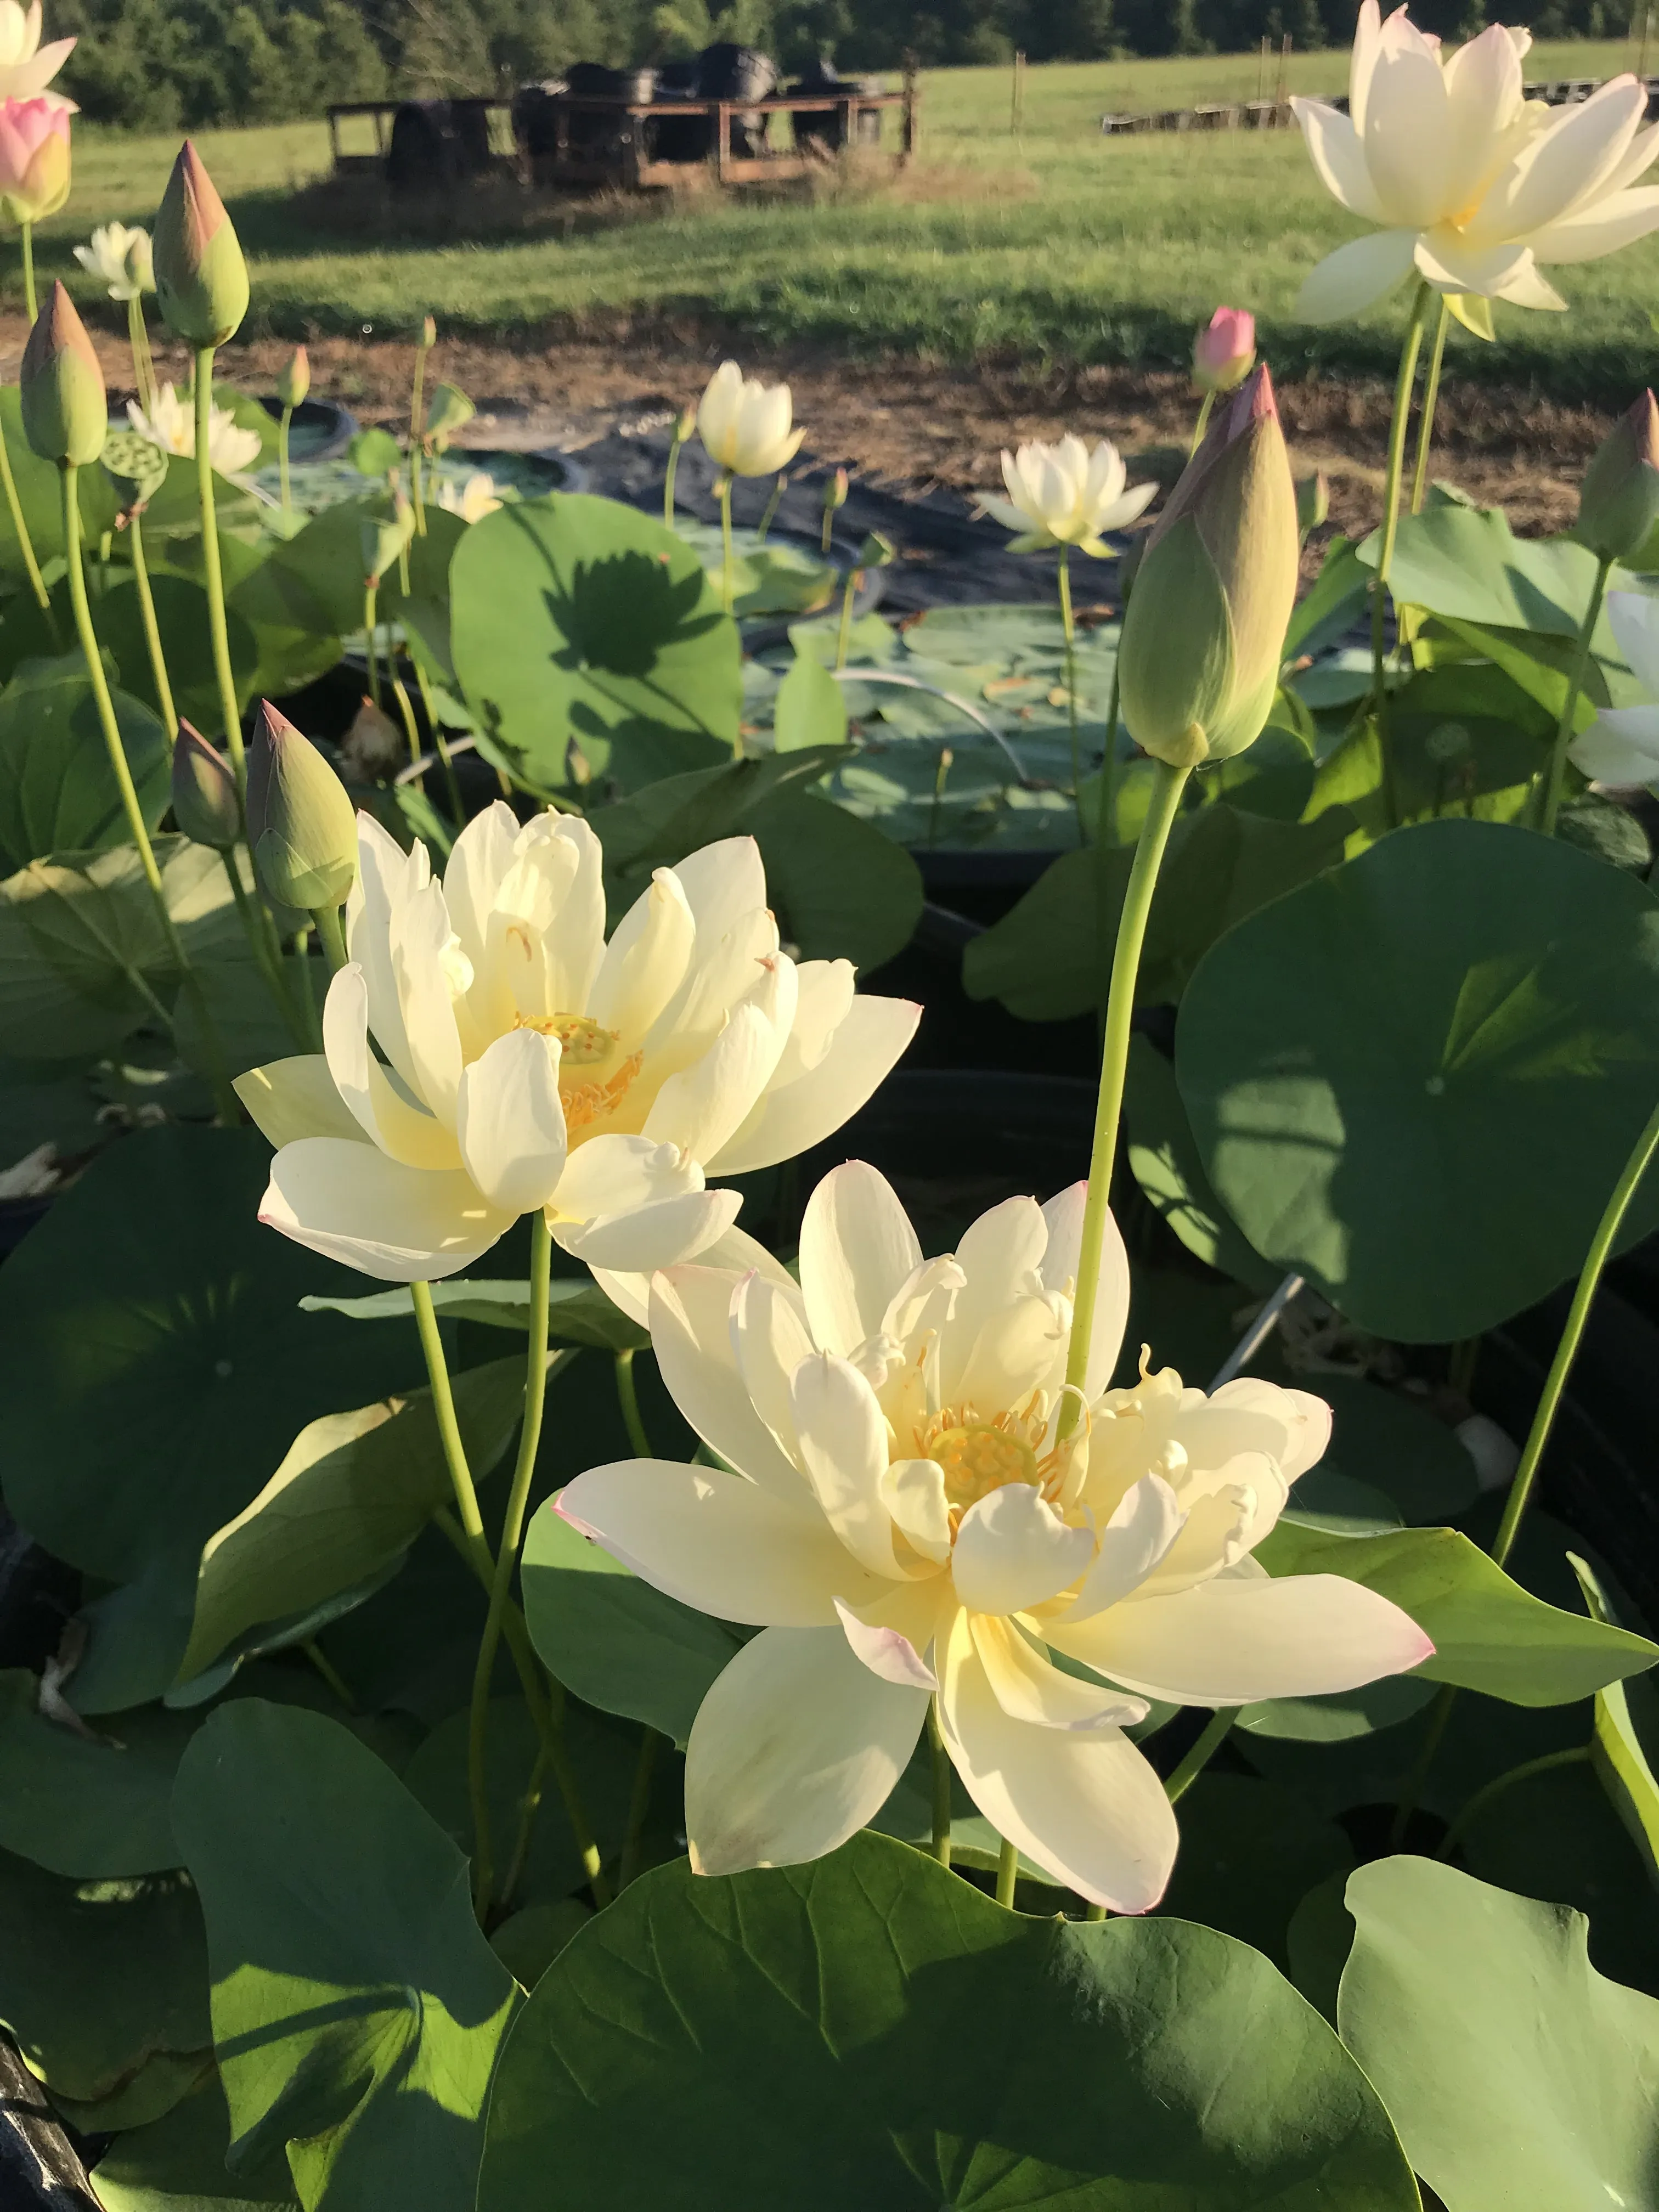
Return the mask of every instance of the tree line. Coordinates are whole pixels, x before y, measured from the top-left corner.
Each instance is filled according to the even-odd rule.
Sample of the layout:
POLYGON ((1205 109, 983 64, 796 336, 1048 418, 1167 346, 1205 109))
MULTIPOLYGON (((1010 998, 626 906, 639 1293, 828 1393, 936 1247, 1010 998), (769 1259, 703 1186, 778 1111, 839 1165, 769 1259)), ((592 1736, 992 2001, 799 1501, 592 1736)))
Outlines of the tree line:
MULTIPOLYGON (((48 36, 78 34, 80 42, 59 82, 91 118, 141 130, 283 119, 319 112, 330 100, 507 91, 519 83, 551 77, 580 59, 618 64, 665 59, 723 38, 765 48, 790 72, 827 53, 844 72, 896 69, 912 52, 923 67, 1001 62, 1020 48, 1034 61, 1241 52, 1289 36, 1298 51, 1348 45, 1356 0, 49 0, 48 36)), ((1620 36, 1626 29, 1626 0, 1548 0, 1531 17, 1536 36, 1620 36)), ((1413 19, 1449 38, 1468 37, 1484 25, 1483 0, 1414 0, 1413 19)))

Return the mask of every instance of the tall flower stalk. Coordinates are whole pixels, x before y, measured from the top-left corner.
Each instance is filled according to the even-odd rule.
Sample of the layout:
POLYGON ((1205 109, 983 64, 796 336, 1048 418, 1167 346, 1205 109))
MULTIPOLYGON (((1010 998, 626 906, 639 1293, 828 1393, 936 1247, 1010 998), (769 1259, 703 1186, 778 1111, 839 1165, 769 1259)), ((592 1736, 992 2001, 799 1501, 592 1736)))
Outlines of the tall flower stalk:
POLYGON ((1428 311, 1429 287, 1419 282, 1415 289, 1399 363, 1391 415, 1378 558, 1372 587, 1370 623, 1372 666, 1370 704, 1378 733, 1384 803, 1390 826, 1398 826, 1401 816, 1398 773, 1392 746, 1386 676, 1386 621, 1393 557, 1397 533, 1406 445, 1417 365, 1428 311))

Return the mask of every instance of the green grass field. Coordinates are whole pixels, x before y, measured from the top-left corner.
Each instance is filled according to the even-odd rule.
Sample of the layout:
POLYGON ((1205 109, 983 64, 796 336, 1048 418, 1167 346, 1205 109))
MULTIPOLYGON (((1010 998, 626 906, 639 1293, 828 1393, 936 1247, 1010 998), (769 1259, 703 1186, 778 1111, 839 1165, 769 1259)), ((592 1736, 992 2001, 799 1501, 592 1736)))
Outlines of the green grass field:
MULTIPOLYGON (((1220 301, 1254 308, 1280 374, 1316 365, 1385 372, 1392 367, 1402 309, 1391 302, 1358 325, 1322 331, 1296 324, 1291 313, 1302 275, 1357 227, 1318 187, 1296 132, 1100 137, 1100 112, 1254 95, 1259 64, 1251 57, 1035 68, 1028 72, 1023 132, 1010 134, 1008 71, 939 70, 924 77, 921 164, 908 186, 808 199, 707 192, 611 222, 514 231, 459 246, 332 235, 308 203, 302 228, 292 193, 327 167, 326 131, 320 123, 204 134, 199 143, 255 261, 255 323, 279 333, 410 330, 429 307, 453 330, 507 337, 620 310, 702 312, 781 343, 811 338, 844 349, 1091 362, 1184 360, 1192 329, 1220 301)), ((1567 398, 1615 400, 1652 376, 1649 305, 1659 305, 1659 237, 1603 261, 1558 271, 1565 317, 1498 308, 1499 344, 1489 348, 1456 333, 1454 368, 1567 398)), ((42 234, 44 265, 78 280, 68 248, 99 219, 149 220, 175 145, 86 130, 78 133, 76 189, 69 208, 42 234)), ((1609 76, 1635 58, 1623 42, 1540 47, 1528 73, 1609 76)), ((1346 54, 1296 56, 1291 88, 1333 93, 1346 86, 1346 54)))

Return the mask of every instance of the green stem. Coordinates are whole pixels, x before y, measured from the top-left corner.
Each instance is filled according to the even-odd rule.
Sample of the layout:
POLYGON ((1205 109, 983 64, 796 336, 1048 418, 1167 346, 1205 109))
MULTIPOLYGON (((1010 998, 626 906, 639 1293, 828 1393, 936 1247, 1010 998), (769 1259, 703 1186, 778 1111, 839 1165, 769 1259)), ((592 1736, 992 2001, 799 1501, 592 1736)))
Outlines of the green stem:
POLYGON ((258 915, 242 884, 234 851, 222 853, 221 858, 237 911, 253 958, 285 1022, 302 1053, 315 1049, 315 1042, 287 988, 280 965, 280 942, 275 956, 277 963, 273 969, 273 956, 258 915))
POLYGON ((617 1391, 627 1434, 636 1455, 644 1460, 653 1457, 651 1445, 642 1421, 633 1371, 634 1350, 619 1351, 615 1358, 617 1391))
POLYGON ((410 410, 410 474, 411 503, 415 513, 416 533, 423 537, 427 534, 423 494, 422 399, 427 349, 424 343, 424 325, 422 337, 416 342, 410 410))
POLYGON ((355 1698, 344 1680, 313 1638, 302 1640, 300 1648, 318 1674, 348 1711, 355 1712, 357 1709, 355 1698))
POLYGON ((1440 1860, 1449 1859, 1472 1825, 1492 1802, 1515 1785, 1546 1771, 1590 1760, 1592 1748, 1586 1744, 1565 1748, 1525 1761, 1492 1780, 1468 1800, 1448 1830, 1436 1856, 1440 1860))
POLYGON ((645 1828, 650 1811, 653 1772, 661 1739, 657 1731, 647 1725, 643 1728, 631 1796, 624 1844, 617 1876, 617 1893, 626 1888, 641 1871, 645 1828))
POLYGON ((1205 392, 1188 449, 1189 459, 1196 453, 1204 438, 1214 404, 1215 392, 1212 390, 1205 392))
POLYGON ((404 726, 410 752, 411 766, 418 768, 422 757, 418 730, 406 688, 395 672, 389 672, 389 681, 404 726))
POLYGON ((169 956, 191 1001, 207 1059, 218 1118, 228 1126, 234 1126, 240 1115, 226 1068, 222 1047, 198 978, 191 964, 167 905, 161 878, 125 755, 88 600, 82 547, 76 465, 61 464, 63 520, 70 594, 79 641, 128 828, 153 898, 169 956))
POLYGON ((1006 1838, 1002 1838, 1000 1844, 995 1887, 995 1902, 1010 1909, 1013 1908, 1018 1875, 1018 1846, 1006 1838))
POLYGON ((284 514, 292 514, 292 503, 289 449, 290 429, 294 409, 286 404, 283 408, 279 422, 278 441, 278 460, 281 507, 284 514))
POLYGON ((675 488, 679 453, 682 443, 678 420, 672 434, 664 480, 663 514, 665 526, 672 531, 674 526, 675 488))
POLYGON ((127 302, 130 345, 133 358, 136 382, 141 410, 153 421, 156 397, 152 356, 150 351, 141 295, 136 295, 127 302))
POLYGON ((129 520, 129 539, 134 577, 155 687, 170 745, 177 739, 178 720, 157 620, 148 569, 140 512, 136 508, 129 520))
POLYGON ((213 368, 216 349, 210 345, 196 349, 194 402, 195 455, 204 576, 214 665, 227 743, 240 792, 246 790, 246 757, 229 650, 223 577, 216 519, 216 508, 210 447, 213 368))
POLYGON ((1516 1471, 1491 1554, 1497 1565, 1504 1565, 1514 1544, 1571 1370, 1576 1359, 1603 1270, 1626 1214, 1659 1145, 1659 1108, 1656 1108, 1631 1152, 1594 1234, 1516 1471))
POLYGON ((930 1701, 927 1725, 932 1755, 933 1796, 931 1855, 947 1870, 951 1863, 951 1798, 952 1765, 944 1740, 939 1717, 937 1696, 930 1701))
POLYGON ((1086 1906, 1084 1917, 1085 1922, 1091 1923, 1104 1922, 1109 1917, 1109 1909, 1104 1905, 1091 1901, 1086 1906))
POLYGON ((1393 556, 1397 531, 1400 495, 1412 392, 1425 322, 1430 289, 1419 279, 1399 363, 1391 420, 1379 557, 1372 592, 1371 615, 1372 672, 1370 702, 1376 725, 1382 758, 1383 798, 1390 827, 1398 826, 1401 818, 1397 772, 1391 748, 1385 680, 1385 617, 1393 556))
POLYGON ((33 245, 33 222, 25 219, 20 225, 22 264, 27 314, 31 325, 37 320, 39 313, 33 245))
POLYGON ((499 1902, 501 1913, 505 1916, 514 1899, 526 1864, 545 1784, 551 1765, 550 1747, 546 1741, 541 1742, 520 1804, 519 1821, 512 1857, 502 1881, 499 1902))
POLYGON ((1171 1805, 1176 1804, 1199 1776, 1231 1729, 1238 1716, 1239 1707, 1226 1707, 1215 1711, 1201 1734, 1164 1784, 1166 1795, 1171 1805))
POLYGON ((734 611, 735 586, 732 509, 732 481, 729 474, 722 473, 716 486, 720 504, 722 536, 722 604, 726 615, 732 615, 734 611))
POLYGON ((1443 295, 1425 387, 1420 415, 1410 510, 1413 515, 1421 511, 1427 489, 1427 471, 1433 440, 1443 357, 1451 319, 1449 308, 1443 295))
POLYGON ((1064 672, 1068 708, 1073 801, 1080 846, 1088 843, 1080 793, 1081 757, 1075 684, 1075 629, 1069 578, 1069 547, 1062 544, 1059 550, 1057 574, 1064 639, 1064 672))
POLYGON ((764 544, 778 510, 787 483, 787 473, 780 472, 776 479, 774 489, 755 533, 755 541, 757 545, 764 544))
POLYGON ((373 580, 365 584, 364 623, 369 693, 372 702, 378 709, 382 705, 378 653, 376 638, 377 619, 377 585, 373 580))
POLYGON ((1190 770, 1159 760, 1154 765, 1153 785, 1120 915, 1107 1001, 1101 1067, 1085 1209, 1081 1236, 1066 1373, 1067 1393, 1060 1414, 1060 1434, 1069 1435, 1079 1417, 1089 1352, 1125 1082, 1138 968, 1161 861, 1190 770))
POLYGON ((312 917, 316 925, 331 975, 337 974, 348 963, 348 955, 338 908, 325 906, 312 910, 312 917))
POLYGON ((493 1588, 495 1561, 486 1537, 459 1427, 429 1284, 418 1281, 411 1285, 411 1298, 432 1393, 434 1412, 468 1556, 482 1572, 486 1589, 493 1588))
POLYGON ((1443 1685, 1429 1712, 1423 1741, 1397 1800, 1389 1838, 1389 1851, 1400 1850, 1451 1717, 1458 1693, 1455 1685, 1443 1685))
POLYGON ((1540 788, 1538 829, 1547 836, 1553 836, 1559 812, 1569 745, 1574 732, 1574 718, 1590 659, 1592 637, 1599 619, 1612 561, 1609 556, 1598 557, 1595 580, 1583 621, 1581 624, 1565 699, 1553 742, 1547 770, 1540 788))
POLYGON ((1115 820, 1115 790, 1119 768, 1118 743, 1120 723, 1120 688, 1117 662, 1115 657, 1108 711, 1107 732, 1097 819, 1097 842, 1101 848, 1103 868, 1105 854, 1115 842, 1110 835, 1115 820))
POLYGON ((3 423, 0 420, 0 474, 10 521, 18 542, 32 589, 38 605, 46 613, 55 642, 61 647, 62 641, 49 594, 44 584, 15 485, 3 423))
POLYGON ((481 1926, 488 1918, 494 1875, 488 1812, 487 1741, 490 1687, 519 1551, 542 1426, 547 1376, 552 1238, 544 1213, 539 1207, 532 1217, 531 1298, 524 1409, 518 1455, 511 1482, 500 1545, 496 1553, 487 1617, 473 1677, 469 1729, 469 1780, 474 1810, 475 1905, 481 1926))
POLYGON ((856 568, 848 570, 844 586, 838 630, 835 666, 837 671, 845 669, 850 650, 850 637, 854 606, 861 572, 856 568))

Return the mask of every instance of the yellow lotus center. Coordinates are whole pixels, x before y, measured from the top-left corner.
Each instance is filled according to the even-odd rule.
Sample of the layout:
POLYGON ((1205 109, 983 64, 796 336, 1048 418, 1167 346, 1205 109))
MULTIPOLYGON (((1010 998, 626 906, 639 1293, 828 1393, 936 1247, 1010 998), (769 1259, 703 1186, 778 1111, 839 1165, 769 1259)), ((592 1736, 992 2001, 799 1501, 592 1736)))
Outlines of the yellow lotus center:
MULTIPOLYGON (((1020 1431, 1024 1425, 1014 1416, 1006 1413, 990 1422, 974 1419, 970 1409, 963 1409, 969 1417, 940 1427, 931 1424, 922 1455, 935 1461, 942 1470, 948 1504, 963 1511, 994 1489, 1018 1482, 1041 1487, 1042 1478, 1036 1451, 1020 1431)), ((939 1423, 951 1422, 951 1414, 936 1417, 939 1423)))
POLYGON ((562 1013, 537 1018, 520 1013, 515 1018, 514 1028, 529 1028, 559 1039, 562 1048, 558 1084, 568 1139, 574 1142, 616 1112, 641 1067, 642 1054, 635 1052, 605 1076, 580 1077, 574 1071, 600 1068, 617 1054, 620 1037, 586 1015, 562 1013))

